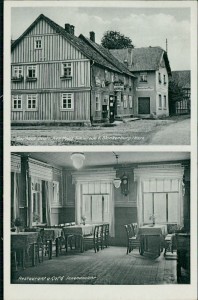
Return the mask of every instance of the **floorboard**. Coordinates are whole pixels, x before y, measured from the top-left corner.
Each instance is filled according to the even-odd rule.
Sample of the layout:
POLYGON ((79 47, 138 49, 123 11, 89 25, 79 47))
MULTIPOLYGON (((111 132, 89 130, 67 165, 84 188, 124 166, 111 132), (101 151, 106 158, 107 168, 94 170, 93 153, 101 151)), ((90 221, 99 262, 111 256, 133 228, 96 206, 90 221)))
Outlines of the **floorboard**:
POLYGON ((73 250, 67 253, 63 252, 59 257, 55 257, 51 260, 46 259, 41 263, 34 267, 29 267, 24 270, 19 270, 11 275, 11 282, 17 284, 37 283, 40 284, 80 284, 103 285, 142 285, 165 284, 176 284, 176 259, 166 260, 162 252, 160 257, 145 252, 144 256, 140 256, 138 249, 134 249, 128 256, 124 247, 110 247, 96 253, 92 250, 85 251, 83 254, 73 250))

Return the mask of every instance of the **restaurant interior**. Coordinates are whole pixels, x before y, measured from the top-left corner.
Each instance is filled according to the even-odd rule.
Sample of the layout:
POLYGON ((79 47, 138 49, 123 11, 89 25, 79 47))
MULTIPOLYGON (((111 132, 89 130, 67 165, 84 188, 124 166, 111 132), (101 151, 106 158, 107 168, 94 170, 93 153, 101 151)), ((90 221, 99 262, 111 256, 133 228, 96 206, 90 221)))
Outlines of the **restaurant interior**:
POLYGON ((190 237, 190 152, 153 152, 107 151, 105 152, 12 152, 11 157, 11 182, 10 221, 11 238, 10 247, 10 265, 11 283, 20 284, 55 284, 126 285, 175 284, 191 284, 190 237))

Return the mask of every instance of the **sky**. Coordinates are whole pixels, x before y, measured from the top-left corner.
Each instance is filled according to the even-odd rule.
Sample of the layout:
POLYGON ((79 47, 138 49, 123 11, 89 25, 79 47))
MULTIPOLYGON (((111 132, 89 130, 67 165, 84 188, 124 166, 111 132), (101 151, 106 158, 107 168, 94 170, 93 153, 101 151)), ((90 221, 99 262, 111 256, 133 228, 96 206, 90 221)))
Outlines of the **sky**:
POLYGON ((15 40, 19 37, 36 18, 42 13, 63 27, 65 23, 69 23, 75 26, 75 36, 82 34, 89 37, 89 31, 94 31, 96 36, 96 42, 100 43, 104 32, 108 30, 116 30, 128 37, 130 37, 135 47, 159 46, 166 50, 166 37, 168 41, 168 56, 172 70, 190 70, 190 8, 136 8, 130 7, 126 8, 122 7, 39 7, 17 7, 11 9, 11 38, 15 40))

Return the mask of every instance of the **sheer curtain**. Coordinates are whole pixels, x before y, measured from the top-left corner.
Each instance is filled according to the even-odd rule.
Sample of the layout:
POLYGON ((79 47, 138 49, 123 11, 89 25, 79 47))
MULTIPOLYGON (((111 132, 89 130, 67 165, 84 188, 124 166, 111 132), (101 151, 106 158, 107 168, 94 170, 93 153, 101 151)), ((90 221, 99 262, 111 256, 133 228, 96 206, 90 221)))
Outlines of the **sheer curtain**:
POLYGON ((19 173, 14 172, 14 184, 12 188, 14 189, 13 194, 14 199, 13 204, 14 204, 13 207, 13 217, 14 219, 19 218, 19 199, 20 201, 19 197, 20 197, 19 193, 20 189, 19 190, 20 186, 20 178, 21 174, 19 173))
POLYGON ((45 181, 45 194, 46 200, 45 198, 46 202, 46 217, 47 225, 50 226, 51 224, 51 206, 53 194, 53 186, 52 182, 45 181))

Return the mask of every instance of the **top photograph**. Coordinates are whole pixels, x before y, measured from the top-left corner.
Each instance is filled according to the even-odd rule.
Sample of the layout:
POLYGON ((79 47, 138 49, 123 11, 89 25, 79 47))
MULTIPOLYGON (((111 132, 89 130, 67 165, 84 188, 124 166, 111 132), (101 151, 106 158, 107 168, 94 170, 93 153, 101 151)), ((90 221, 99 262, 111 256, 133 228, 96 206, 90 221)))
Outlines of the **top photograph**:
POLYGON ((191 7, 160 8, 112 7, 11 7, 11 105, 11 146, 46 145, 50 146, 79 145, 190 145, 191 125, 191 24, 191 7))

